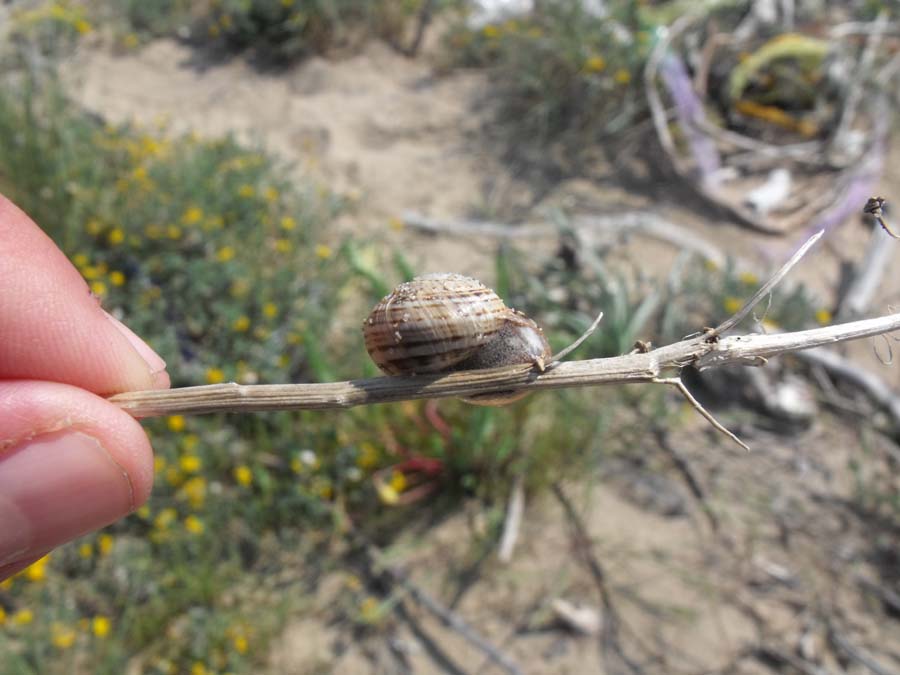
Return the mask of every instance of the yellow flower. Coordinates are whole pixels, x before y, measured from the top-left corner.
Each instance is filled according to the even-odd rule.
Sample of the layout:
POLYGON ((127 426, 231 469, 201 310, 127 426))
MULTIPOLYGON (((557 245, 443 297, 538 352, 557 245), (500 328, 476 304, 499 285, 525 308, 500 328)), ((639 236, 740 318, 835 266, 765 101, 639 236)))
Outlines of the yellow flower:
POLYGON ((104 297, 107 293, 108 289, 105 283, 101 281, 93 281, 90 286, 91 292, 96 296, 100 297, 104 297))
POLYGON ((290 231, 296 228, 296 222, 294 218, 290 216, 286 216, 281 219, 280 224, 281 228, 287 231, 290 231))
POLYGON ((158 514, 154 520, 154 527, 158 530, 165 530, 169 528, 172 523, 177 519, 177 511, 173 508, 169 507, 164 509, 158 514))
POLYGON ((137 509, 135 512, 137 516, 145 520, 149 519, 151 514, 151 510, 149 506, 145 504, 137 509))
POLYGON ((831 323, 832 319, 832 314, 829 310, 822 308, 815 313, 815 317, 818 323, 822 325, 826 325, 831 323))
POLYGON ((160 473, 165 469, 167 465, 167 461, 164 457, 160 456, 154 456, 154 473, 160 473))
POLYGON ((116 227, 109 231, 107 235, 107 240, 109 244, 115 246, 121 244, 125 239, 125 235, 124 231, 120 228, 116 227))
POLYGON ((398 493, 402 492, 407 486, 408 481, 404 473, 397 471, 393 471, 390 482, 389 483, 390 487, 398 493))
POLYGON ((78 548, 78 553, 81 558, 85 559, 89 559, 93 557, 93 545, 88 542, 83 542, 78 548))
POLYGON ((192 225, 197 223, 202 220, 204 214, 202 209, 196 206, 191 206, 186 210, 182 216, 182 222, 187 225, 192 225))
POLYGON ((60 649, 68 649, 74 644, 76 637, 75 631, 69 627, 59 623, 53 623, 51 627, 51 640, 53 645, 60 649))
POLYGON ((192 534, 197 535, 201 534, 204 530, 204 524, 199 518, 193 515, 190 515, 185 518, 184 523, 185 529, 192 534))
POLYGON ((395 231, 400 231, 404 229, 405 225, 404 221, 400 218, 395 216, 388 219, 389 228, 395 231))
POLYGON ((75 266, 80 268, 87 266, 89 260, 88 256, 84 253, 78 253, 73 256, 72 261, 75 266))
POLYGON ((46 577, 46 567, 51 556, 46 555, 33 563, 22 572, 26 579, 33 582, 42 582, 46 577))
POLYGON ((488 38, 497 38, 500 34, 500 29, 495 25, 486 25, 482 30, 483 35, 488 38))
POLYGON ((183 232, 181 228, 176 225, 171 224, 167 226, 166 231, 168 238, 174 240, 179 240, 182 236, 183 232))
POLYGON ((279 238, 274 241, 276 251, 280 253, 287 253, 291 251, 293 247, 291 241, 285 238, 279 238))
POLYGON ((238 190, 238 194, 240 197, 247 198, 253 197, 255 194, 255 189, 252 185, 248 184, 242 184, 238 190))
POLYGON ((743 272, 738 277, 741 282, 747 285, 751 286, 755 286, 759 284, 759 279, 756 275, 751 272, 743 272))
POLYGON ((603 71, 606 66, 605 60, 602 56, 596 55, 587 59, 584 64, 585 71, 592 73, 597 73, 603 71))
POLYGON ((134 33, 128 33, 122 40, 123 46, 129 49, 133 49, 138 46, 139 42, 139 37, 134 33))
POLYGON ((332 257, 333 253, 332 249, 328 245, 320 244, 315 247, 315 255, 319 258, 324 260, 332 257))
POLYGON ((397 504, 399 500, 399 494, 390 485, 382 484, 378 484, 376 487, 379 498, 384 504, 389 505, 397 504))
POLYGON ((2 608, 4 607, 0 607, 0 626, 4 625, 5 624, 7 620, 7 616, 6 611, 2 608))
POLYGON ((281 2, 282 6, 288 8, 293 6, 295 2, 295 0, 281 0, 281 2))
POLYGON ((92 31, 93 29, 92 25, 87 21, 83 19, 77 19, 74 24, 74 27, 77 32, 82 35, 86 34, 92 31))
POLYGON ((100 615, 93 617, 91 623, 91 630, 95 636, 102 639, 108 636, 111 628, 111 622, 109 618, 105 616, 100 615))
POLYGON ((124 285, 126 281, 126 276, 120 271, 114 270, 109 273, 109 281, 113 286, 120 287, 124 285))
POLYGON ((359 611, 360 619, 366 623, 375 623, 380 619, 382 614, 381 609, 381 605, 377 598, 371 596, 367 596, 360 605, 359 611))
POLYGON ((233 247, 229 246, 224 246, 218 250, 216 254, 216 258, 221 262, 226 262, 232 259, 235 255, 235 251, 233 247))
POLYGON ((279 197, 279 193, 277 189, 273 187, 268 187, 264 192, 264 196, 267 201, 271 203, 276 201, 279 197))
POLYGON ((252 483, 253 475, 251 469, 245 465, 238 465, 233 471, 234 478, 239 484, 246 487, 252 483))
POLYGON ((731 296, 725 298, 723 302, 723 306, 726 312, 730 314, 734 314, 743 306, 743 302, 738 298, 731 296))
POLYGON ((189 474, 198 472, 202 467, 202 463, 199 457, 195 455, 185 455, 179 458, 179 465, 182 471, 189 474))
POLYGON ((235 649, 239 654, 245 654, 249 647, 247 638, 243 634, 238 634, 233 637, 232 641, 235 649))
POLYGON ((180 432, 184 430, 185 426, 185 419, 183 415, 172 415, 167 418, 167 425, 169 429, 174 432, 180 432))
POLYGON ((357 466, 362 469, 370 469, 376 465, 377 465, 380 456, 378 450, 369 442, 365 441, 360 443, 359 450, 356 461, 357 466))
POLYGON ((276 304, 271 302, 267 302, 262 309, 264 315, 268 318, 275 318, 278 313, 278 308, 276 304))
POLYGON ((207 491, 207 483, 205 478, 201 476, 195 476, 186 481, 181 488, 179 496, 186 498, 190 504, 194 509, 201 509, 204 503, 207 491))
POLYGON ((329 500, 333 497, 334 491, 331 483, 328 479, 322 478, 318 478, 314 483, 312 488, 319 497, 324 500, 329 500))
POLYGON ((206 378, 208 383, 213 384, 220 383, 225 380, 225 374, 221 369, 217 368, 209 368, 206 372, 206 378))
POLYGON ((208 675, 209 672, 206 667, 202 662, 197 661, 192 664, 190 672, 190 675, 208 675))
POLYGON ((89 235, 93 236, 97 236, 101 232, 103 228, 102 223, 96 219, 92 219, 87 222, 85 226, 85 230, 89 235))
POLYGON ((98 547, 99 551, 102 556, 106 556, 110 554, 113 548, 114 544, 114 540, 113 536, 106 534, 101 534, 98 539, 98 547))
POLYGON ((624 85, 630 83, 631 79, 631 73, 627 69, 621 68, 615 72, 614 76, 614 80, 618 83, 624 85))
POLYGON ((34 614, 32 610, 28 609, 21 609, 16 612, 12 617, 13 623, 24 626, 32 623, 34 618, 34 614))
POLYGON ((249 329, 250 325, 250 320, 248 316, 243 315, 234 320, 232 326, 233 330, 237 332, 245 332, 249 329))
POLYGON ((171 485, 174 486, 180 485, 183 481, 184 477, 180 470, 177 467, 171 466, 166 469, 165 474, 166 481, 171 485))

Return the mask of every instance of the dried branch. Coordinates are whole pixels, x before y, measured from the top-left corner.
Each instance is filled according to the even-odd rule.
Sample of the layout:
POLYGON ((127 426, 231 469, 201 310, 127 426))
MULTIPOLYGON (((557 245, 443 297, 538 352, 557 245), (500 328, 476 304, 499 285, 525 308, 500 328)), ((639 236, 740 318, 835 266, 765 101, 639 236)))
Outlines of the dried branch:
POLYGON ((750 448, 735 435, 717 421, 696 399, 690 392, 679 377, 673 378, 662 378, 653 380, 655 383, 666 384, 674 386, 697 411, 716 429, 728 437, 742 448, 749 451, 750 448))
POLYGON ((505 564, 511 561, 513 552, 519 536, 525 504, 524 483, 521 475, 516 477, 509 499, 506 517, 498 551, 498 559, 505 564))
POLYGON ((741 322, 764 297, 769 294, 776 285, 780 282, 805 254, 824 234, 824 229, 811 237, 762 287, 731 317, 722 323, 713 330, 712 335, 721 335, 741 322))
POLYGON ((766 359, 780 354, 893 332, 900 329, 900 313, 804 331, 771 335, 750 334, 711 340, 702 335, 644 353, 561 363, 552 370, 540 373, 527 366, 457 372, 444 375, 426 375, 406 377, 388 377, 329 383, 246 385, 231 383, 125 393, 112 396, 109 400, 136 417, 223 412, 257 412, 261 411, 346 409, 356 406, 428 398, 464 397, 500 391, 538 390, 615 384, 648 383, 692 363, 700 369, 731 364, 759 364, 766 359))

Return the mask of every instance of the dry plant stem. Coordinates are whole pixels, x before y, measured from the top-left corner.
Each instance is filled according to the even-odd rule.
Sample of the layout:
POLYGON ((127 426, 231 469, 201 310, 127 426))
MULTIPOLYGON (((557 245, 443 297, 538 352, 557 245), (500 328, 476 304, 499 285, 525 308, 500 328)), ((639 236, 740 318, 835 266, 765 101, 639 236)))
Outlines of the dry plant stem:
POLYGON ((675 378, 664 378, 654 379, 653 382, 662 384, 673 385, 687 400, 712 426, 725 435, 745 450, 750 450, 749 446, 744 443, 735 435, 722 425, 700 404, 683 383, 681 379, 677 377, 675 378))
POLYGON ((879 226, 872 230, 864 258, 856 269, 840 307, 838 315, 841 319, 856 317, 867 311, 892 259, 897 252, 896 248, 890 245, 890 234, 879 226))
MULTIPOLYGON (((459 616, 444 606, 409 580, 405 574, 391 567, 387 567, 386 572, 395 583, 400 586, 420 605, 473 646, 504 671, 512 675, 521 675, 522 671, 511 658, 485 639, 472 628, 459 616)), ((383 556, 377 549, 373 549, 372 554, 376 561, 382 560, 383 556)))
POLYGON ((513 552, 519 536, 525 504, 524 485, 523 477, 519 475, 515 479, 508 503, 506 518, 498 550, 498 560, 506 564, 511 561, 513 552))
POLYGON ((551 362, 546 369, 554 368, 560 364, 564 358, 575 350, 589 337, 594 333, 603 317, 602 311, 583 334, 568 346, 553 356, 551 362))
POLYGON ((766 282, 744 305, 740 310, 713 330, 712 335, 721 335, 740 323, 764 297, 770 293, 774 287, 778 284, 806 253, 824 234, 824 229, 820 231, 808 239, 804 245, 783 265, 781 269, 766 282))
POLYGON ((263 385, 241 385, 232 383, 126 393, 112 396, 109 400, 136 417, 223 412, 241 412, 344 409, 362 405, 420 399, 468 396, 506 390, 538 390, 616 384, 649 383, 691 363, 701 369, 732 364, 760 364, 766 359, 780 354, 893 332, 900 329, 900 313, 800 332, 767 335, 742 335, 711 340, 702 335, 646 352, 613 357, 561 363, 551 370, 539 374, 528 366, 457 372, 440 376, 387 377, 330 383, 263 385))

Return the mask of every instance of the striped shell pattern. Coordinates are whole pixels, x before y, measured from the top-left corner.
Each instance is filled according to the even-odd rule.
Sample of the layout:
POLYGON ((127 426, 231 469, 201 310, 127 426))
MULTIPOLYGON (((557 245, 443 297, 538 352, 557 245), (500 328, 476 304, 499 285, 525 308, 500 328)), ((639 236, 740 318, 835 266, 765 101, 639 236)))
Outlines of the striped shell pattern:
POLYGON ((377 304, 363 325, 365 345, 374 362, 384 372, 390 375, 407 375, 445 372, 455 370, 493 367, 518 363, 536 363, 541 369, 550 356, 549 347, 539 327, 526 316, 507 307, 496 293, 475 279, 456 274, 429 274, 402 284, 377 304))

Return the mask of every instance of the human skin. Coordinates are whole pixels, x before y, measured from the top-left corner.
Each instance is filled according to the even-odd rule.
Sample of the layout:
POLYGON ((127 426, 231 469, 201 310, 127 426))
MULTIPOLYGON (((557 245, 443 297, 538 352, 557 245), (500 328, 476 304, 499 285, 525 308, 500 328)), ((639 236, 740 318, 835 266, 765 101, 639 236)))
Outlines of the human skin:
POLYGON ((47 235, 19 209, 0 194, 0 580, 14 574, 59 545, 111 523, 140 506, 149 496, 153 475, 152 452, 148 438, 136 420, 103 398, 118 392, 169 387, 164 361, 143 341, 120 322, 104 311, 78 272, 47 235))

